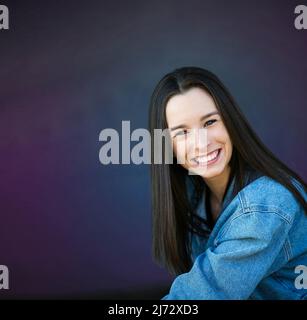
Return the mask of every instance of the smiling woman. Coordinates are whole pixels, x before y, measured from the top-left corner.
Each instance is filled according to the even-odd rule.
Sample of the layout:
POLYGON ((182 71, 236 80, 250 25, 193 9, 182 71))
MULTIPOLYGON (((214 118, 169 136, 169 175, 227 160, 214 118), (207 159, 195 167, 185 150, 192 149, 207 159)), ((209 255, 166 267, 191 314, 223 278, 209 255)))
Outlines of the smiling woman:
POLYGON ((272 154, 260 140, 221 81, 212 72, 196 67, 183 67, 164 76, 157 85, 151 97, 149 116, 149 126, 151 134, 157 129, 169 129, 174 163, 151 164, 153 235, 153 254, 156 261, 177 276, 172 284, 169 294, 162 299, 303 299, 307 297, 307 288, 295 286, 297 274, 294 269, 299 265, 307 265, 307 249, 306 184, 300 177, 272 154))
MULTIPOLYGON (((190 89, 185 93, 171 98, 168 102, 166 108, 166 119, 172 134, 175 156, 187 160, 181 165, 186 169, 191 171, 203 177, 208 185, 211 181, 212 188, 214 183, 218 188, 225 187, 229 177, 229 166, 227 166, 231 158, 232 150, 232 144, 221 117, 212 98, 207 92, 202 89, 196 87, 190 89), (185 122, 179 126, 175 124, 185 122), (206 131, 199 130, 206 127, 206 131), (191 133, 196 134, 196 139, 191 133), (216 177, 219 177, 219 181, 216 181, 216 177), (197 144, 193 143, 198 140, 197 144)), ((221 200, 223 191, 219 193, 216 189, 215 195, 219 194, 219 200, 221 200)))

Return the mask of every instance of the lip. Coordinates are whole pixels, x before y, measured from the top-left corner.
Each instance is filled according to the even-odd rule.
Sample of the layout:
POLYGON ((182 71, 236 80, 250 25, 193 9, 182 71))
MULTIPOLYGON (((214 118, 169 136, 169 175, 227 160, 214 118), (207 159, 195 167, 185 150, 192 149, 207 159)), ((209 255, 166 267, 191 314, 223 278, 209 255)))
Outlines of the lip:
POLYGON ((214 152, 218 150, 218 153, 216 158, 211 160, 207 162, 202 164, 203 163, 196 164, 192 159, 193 165, 193 167, 203 167, 211 165, 216 163, 220 159, 221 155, 223 149, 222 148, 218 148, 220 149, 217 149, 209 153, 209 154, 214 152))

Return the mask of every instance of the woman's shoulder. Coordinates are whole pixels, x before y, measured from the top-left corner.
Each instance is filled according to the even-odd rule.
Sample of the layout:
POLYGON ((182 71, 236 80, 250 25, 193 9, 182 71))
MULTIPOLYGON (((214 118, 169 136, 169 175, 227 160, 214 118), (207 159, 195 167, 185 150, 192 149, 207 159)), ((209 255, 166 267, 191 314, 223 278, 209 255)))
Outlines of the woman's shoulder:
MULTIPOLYGON (((268 176, 262 175, 243 188, 239 193, 240 200, 244 211, 266 211, 276 213, 281 215, 285 218, 290 221, 293 219, 293 215, 297 212, 303 210, 299 202, 292 192, 282 184, 268 176)), ((306 193, 303 187, 296 179, 292 178, 292 183, 306 200, 306 193)))

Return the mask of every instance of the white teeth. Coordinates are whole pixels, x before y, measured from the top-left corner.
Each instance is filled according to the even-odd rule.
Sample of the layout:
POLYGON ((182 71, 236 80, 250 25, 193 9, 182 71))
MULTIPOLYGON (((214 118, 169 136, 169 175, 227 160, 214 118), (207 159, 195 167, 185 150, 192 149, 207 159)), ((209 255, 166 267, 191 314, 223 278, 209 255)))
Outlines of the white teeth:
POLYGON ((202 156, 193 158, 192 160, 198 164, 204 164, 216 158, 218 154, 219 150, 219 149, 211 153, 207 156, 202 156))

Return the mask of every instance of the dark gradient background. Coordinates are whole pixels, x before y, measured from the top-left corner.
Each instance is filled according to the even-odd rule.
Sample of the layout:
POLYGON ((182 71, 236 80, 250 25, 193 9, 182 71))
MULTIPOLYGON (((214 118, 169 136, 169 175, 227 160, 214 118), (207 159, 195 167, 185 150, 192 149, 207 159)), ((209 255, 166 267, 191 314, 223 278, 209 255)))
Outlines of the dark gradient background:
POLYGON ((157 81, 166 73, 180 66, 194 65, 210 69, 223 80, 234 96, 255 130, 265 143, 277 156, 306 180, 307 176, 306 162, 307 30, 296 30, 294 26, 294 7, 306 1, 72 1, 38 1, 0 1, 10 8, 10 30, 0 30, 0 243, 0 264, 7 265, 10 271, 10 290, 0 290, 0 298, 160 298, 168 289, 173 277, 153 262, 151 252, 150 186, 148 165, 100 165, 98 154, 102 144, 98 139, 100 131, 105 128, 114 128, 121 131, 121 120, 131 120, 131 130, 147 127, 147 114, 150 95, 157 81))

